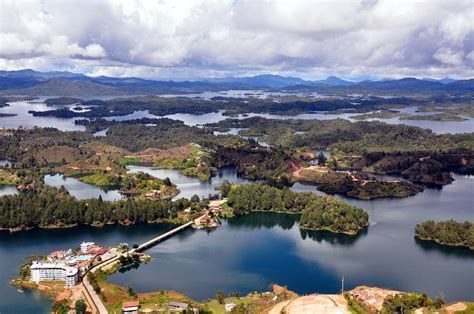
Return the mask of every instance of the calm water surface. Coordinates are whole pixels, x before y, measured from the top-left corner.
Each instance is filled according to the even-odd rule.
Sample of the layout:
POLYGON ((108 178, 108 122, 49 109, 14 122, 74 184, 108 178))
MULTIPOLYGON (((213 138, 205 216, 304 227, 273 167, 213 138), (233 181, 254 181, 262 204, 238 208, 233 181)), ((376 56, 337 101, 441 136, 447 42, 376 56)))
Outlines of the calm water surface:
POLYGON ((38 229, 14 233, 0 232, 0 265, 3 269, 0 273, 0 313, 14 314, 49 313, 51 309, 52 303, 45 295, 38 292, 26 290, 22 293, 17 292, 17 288, 9 285, 9 281, 17 276, 18 266, 24 262, 24 258, 31 255, 44 255, 54 250, 59 249, 75 248, 83 241, 91 241, 104 245, 115 246, 122 242, 126 242, 130 244, 138 243, 146 239, 167 231, 174 226, 167 224, 158 224, 156 225, 144 225, 131 228, 117 225, 113 226, 106 226, 102 228, 82 227, 67 229, 54 229, 50 230, 38 229))
MULTIPOLYGON (((34 117, 28 113, 29 110, 42 111, 55 109, 57 107, 49 107, 45 104, 38 101, 32 102, 21 101, 19 102, 11 102, 9 107, 0 108, 0 113, 16 113, 17 116, 0 118, 0 128, 35 127, 33 126, 46 127, 53 127, 65 131, 84 131, 86 127, 79 125, 75 125, 74 121, 81 118, 71 118, 67 119, 51 117, 34 117)), ((381 121, 392 124, 402 124, 432 129, 436 133, 440 134, 449 133, 453 133, 474 132, 474 119, 470 119, 465 121, 435 121, 413 120, 401 120, 398 118, 390 119, 369 119, 381 121)), ((340 118, 355 121, 349 118, 355 113, 332 114, 316 113, 307 113, 290 116, 261 113, 250 113, 243 115, 237 115, 238 119, 257 116, 264 117, 270 119, 310 119, 327 120, 340 118)), ((217 112, 209 113, 198 115, 180 113, 164 116, 168 118, 183 121, 186 125, 195 126, 200 126, 205 124, 218 122, 228 118, 222 114, 222 110, 217 112)), ((163 118, 154 115, 145 110, 143 111, 137 111, 128 115, 107 117, 104 119, 111 120, 121 121, 144 118, 163 118)), ((399 110, 415 114, 427 114, 425 113, 416 113, 416 107, 408 107, 399 110)), ((105 135, 105 133, 99 133, 97 136, 105 135)))
MULTIPOLYGON (((361 284, 373 285, 411 291, 425 291, 432 295, 443 293, 447 300, 462 299, 473 300, 474 278, 474 254, 465 249, 447 249, 434 244, 420 243, 413 238, 413 229, 416 224, 428 219, 440 220, 451 219, 473 221, 474 178, 455 175, 456 181, 440 190, 428 189, 416 196, 400 199, 384 199, 369 201, 347 199, 352 203, 369 211, 371 225, 367 231, 356 237, 336 235, 325 232, 301 232, 298 227, 298 216, 260 213, 226 221, 218 228, 210 232, 190 229, 152 248, 147 252, 154 257, 152 262, 128 272, 115 274, 109 278, 111 282, 133 286, 138 292, 162 289, 174 289, 184 292, 197 299, 206 299, 212 297, 218 288, 226 292, 238 291, 242 294, 255 290, 266 290, 271 283, 284 284, 299 293, 321 292, 338 292, 340 276, 344 275, 348 289, 361 284)), ((87 227, 61 230, 35 230, 11 234, 6 232, 0 233, 0 258, 2 268, 0 293, 8 297, 0 299, 0 312, 9 313, 20 304, 20 308, 16 313, 45 312, 51 305, 36 293, 19 293, 6 283, 16 275, 17 269, 23 258, 32 254, 44 254, 55 249, 73 247, 82 241, 90 240, 107 245, 113 245, 121 242, 136 243, 142 242, 172 227, 166 224, 125 227, 119 226, 107 226, 101 229, 87 227)), ((183 176, 181 181, 170 173, 153 173, 157 170, 130 167, 131 171, 147 171, 154 175, 171 177, 188 197, 200 190, 204 194, 213 192, 213 186, 225 179, 236 182, 242 182, 232 169, 224 170, 211 184, 200 186, 183 176), (186 184, 193 186, 186 191, 186 184)), ((312 186, 295 185, 293 189, 316 191, 312 186)))
POLYGON ((205 299, 213 296, 216 289, 245 293, 255 290, 265 290, 272 283, 284 284, 299 293, 335 293, 340 287, 340 277, 344 275, 347 289, 363 284, 380 286, 410 291, 425 291, 432 295, 443 293, 448 300, 459 299, 474 300, 474 254, 465 249, 447 249, 437 245, 417 242, 413 237, 414 225, 429 219, 437 220, 454 219, 462 221, 473 220, 473 199, 474 179, 455 175, 456 181, 440 190, 429 189, 415 196, 401 199, 385 199, 370 201, 346 199, 369 212, 371 225, 368 231, 356 237, 337 235, 324 232, 301 232, 298 227, 298 216, 260 213, 230 220, 211 232, 189 229, 180 235, 152 248, 147 252, 155 258, 152 262, 132 271, 114 274, 110 280, 121 285, 130 285, 140 292, 161 289, 174 289, 184 292, 197 299, 205 299))
POLYGON ((85 131, 85 126, 75 125, 74 121, 81 118, 71 118, 39 117, 35 117, 27 111, 31 110, 38 111, 54 110, 57 107, 49 107, 45 104, 37 101, 34 102, 20 101, 18 102, 9 102, 10 106, 0 108, 0 113, 13 113, 18 115, 11 117, 0 117, 0 128, 17 128, 22 127, 27 128, 31 128, 35 126, 42 127, 53 127, 65 131, 85 131))
POLYGON ((116 190, 110 190, 101 188, 94 185, 82 182, 75 178, 70 177, 66 177, 61 174, 56 174, 52 175, 46 175, 44 179, 45 184, 58 188, 64 186, 68 190, 70 194, 78 199, 98 198, 100 195, 104 201, 111 201, 121 199, 125 197, 116 190))
POLYGON ((128 172, 142 172, 147 173, 155 177, 163 179, 168 177, 174 185, 175 183, 180 191, 180 192, 174 199, 183 198, 190 198, 194 195, 198 195, 200 197, 207 197, 211 194, 215 194, 219 192, 214 189, 223 183, 224 179, 232 183, 241 183, 241 184, 250 182, 251 181, 237 175, 235 167, 223 167, 219 169, 216 174, 207 181, 203 181, 182 175, 176 170, 159 169, 151 167, 137 166, 127 166, 128 172))

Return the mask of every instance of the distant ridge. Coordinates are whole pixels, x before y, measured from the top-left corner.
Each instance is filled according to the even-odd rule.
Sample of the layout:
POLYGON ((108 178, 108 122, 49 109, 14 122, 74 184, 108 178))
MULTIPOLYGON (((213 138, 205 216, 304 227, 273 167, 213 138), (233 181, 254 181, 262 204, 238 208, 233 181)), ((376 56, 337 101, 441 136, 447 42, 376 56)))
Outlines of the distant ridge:
POLYGON ((257 89, 304 91, 312 91, 324 93, 341 93, 345 92, 358 93, 411 93, 426 92, 460 94, 474 94, 474 79, 456 81, 448 78, 439 80, 426 78, 428 79, 405 78, 396 80, 388 79, 377 81, 366 80, 359 82, 353 82, 330 76, 323 80, 310 81, 299 78, 268 74, 249 77, 235 77, 203 79, 196 81, 176 81, 150 80, 131 77, 125 78, 109 77, 105 76, 93 77, 70 72, 40 72, 29 69, 15 71, 0 71, 0 93, 4 94, 27 95, 36 96, 41 95, 48 96, 52 95, 59 96, 105 96, 200 92, 208 90, 257 89))

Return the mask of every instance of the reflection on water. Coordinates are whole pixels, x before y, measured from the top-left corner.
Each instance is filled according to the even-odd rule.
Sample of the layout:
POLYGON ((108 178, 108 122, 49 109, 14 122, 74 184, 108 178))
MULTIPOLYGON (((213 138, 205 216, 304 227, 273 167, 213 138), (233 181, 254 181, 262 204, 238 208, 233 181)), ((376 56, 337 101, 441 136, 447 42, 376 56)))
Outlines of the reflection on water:
MULTIPOLYGON (((40 111, 52 110, 56 107, 49 107, 45 104, 40 102, 31 102, 21 101, 19 102, 11 102, 9 106, 0 108, 0 113, 14 113, 18 116, 0 118, 0 127, 5 128, 32 127, 36 126, 43 127, 53 127, 64 131, 85 130, 84 126, 74 124, 74 121, 81 118, 71 118, 67 119, 50 117, 34 117, 28 113, 29 110, 40 111)), ((391 124, 402 124, 432 129, 436 133, 440 134, 447 133, 453 133, 474 132, 474 119, 470 119, 466 121, 437 121, 415 120, 401 120, 398 118, 390 119, 368 119, 382 121, 391 124)), ((355 113, 327 114, 323 112, 305 113, 291 116, 285 115, 278 115, 266 113, 251 113, 238 115, 237 118, 241 119, 258 116, 270 119, 316 119, 320 120, 343 119, 355 121, 349 118, 355 113)), ((168 118, 183 121, 186 125, 195 126, 200 126, 209 123, 215 123, 224 120, 229 117, 222 115, 223 111, 218 111, 199 115, 180 113, 164 116, 168 118)), ((140 110, 128 115, 120 116, 105 117, 106 120, 112 120, 121 121, 144 118, 163 118, 152 114, 147 110, 140 110)), ((408 107, 397 110, 417 115, 427 113, 416 113, 417 107, 408 107)), ((211 96, 214 92, 209 92, 211 96)))
MULTIPOLYGON (((369 201, 346 199, 352 203, 369 211, 371 225, 367 231, 355 237, 324 232, 303 231, 299 230, 298 215, 279 214, 258 212, 242 217, 224 220, 221 226, 212 230, 198 230, 188 229, 146 251, 154 258, 151 262, 126 272, 113 274, 109 281, 125 286, 131 286, 137 291, 148 291, 166 289, 181 291, 198 300, 203 300, 214 296, 216 289, 220 289, 227 293, 238 290, 242 295, 255 290, 267 290, 272 283, 281 283, 301 294, 316 292, 325 293, 336 293, 340 288, 340 277, 345 275, 347 290, 362 284, 409 291, 428 292, 432 297, 442 292, 448 300, 472 299, 474 276, 474 255, 466 250, 446 248, 428 243, 418 243, 414 238, 414 228, 416 224, 429 219, 438 220, 472 220, 474 177, 454 175, 456 181, 440 190, 428 189, 413 197, 398 199, 384 199, 369 201)), ((37 229, 13 234, 6 232, 0 234, 0 259, 11 261, 3 266, 0 278, 2 283, 6 283, 17 274, 17 267, 24 257, 33 254, 44 254, 59 248, 76 247, 81 241, 92 241, 106 245, 114 245, 123 242, 132 244, 141 243, 172 228, 172 224, 125 226, 118 225, 95 228, 82 228, 50 230, 37 229)), ((3 284, 0 291, 5 298, 0 298, 0 312, 10 313, 14 306, 34 312, 44 312, 27 295, 16 293, 16 288, 3 284)), ((218 180, 231 178, 223 176, 218 180)))
POLYGON ((316 92, 296 92, 292 91, 278 92, 274 91, 254 90, 228 90, 226 91, 207 91, 200 93, 176 94, 171 94, 159 95, 162 97, 182 97, 202 99, 209 100, 214 97, 222 97, 245 98, 252 98, 265 99, 273 96, 295 96, 317 98, 326 98, 327 96, 319 94, 316 92))
POLYGON ((293 228, 295 224, 299 221, 300 215, 298 214, 290 214, 286 215, 264 212, 256 212, 251 215, 248 215, 236 218, 229 219, 227 222, 230 229, 235 228, 239 229, 243 227, 251 229, 270 229, 274 227, 278 227, 284 230, 289 230, 293 228))
POLYGON ((298 216, 268 213, 253 213, 249 215, 224 221, 220 227, 209 233, 202 230, 185 230, 182 237, 172 238, 148 251, 155 260, 135 271, 112 276, 111 281, 120 284, 132 285, 138 291, 147 291, 161 289, 173 289, 184 292, 197 299, 209 299, 219 289, 244 293, 255 290, 266 290, 271 283, 284 284, 302 294, 314 292, 333 293, 338 292, 341 276, 345 276, 347 289, 363 284, 409 291, 426 292, 433 296, 443 292, 447 300, 471 299, 474 280, 474 255, 464 250, 453 250, 446 248, 418 244, 414 239, 414 228, 416 224, 429 219, 440 220, 452 219, 459 220, 472 220, 472 212, 474 181, 468 177, 455 175, 456 182, 440 190, 428 189, 416 196, 400 199, 384 199, 369 201, 350 199, 346 200, 367 210, 371 218, 371 225, 368 230, 354 237, 326 232, 303 231, 299 230, 298 216))
POLYGON ((166 118, 183 121, 185 125, 193 126, 200 125, 200 126, 205 124, 219 122, 217 121, 225 120, 227 117, 223 115, 223 111, 217 111, 219 112, 215 112, 198 115, 190 114, 180 113, 164 116, 166 118))
POLYGON ((81 227, 65 229, 33 229, 28 231, 11 233, 6 231, 0 232, 0 264, 2 268, 0 272, 0 313, 28 314, 33 313, 50 313, 52 304, 48 296, 35 290, 31 291, 26 289, 24 293, 17 293, 17 287, 10 286, 9 281, 18 275, 18 266, 22 264, 25 258, 32 255, 45 255, 57 249, 77 248, 82 241, 92 241, 102 245, 114 246, 120 243, 125 242, 131 244, 140 243, 173 229, 176 225, 168 224, 154 224, 152 225, 140 225, 129 227, 118 225, 107 225, 101 228, 89 227, 81 227))
POLYGON ((462 258, 469 259, 474 257, 474 251, 469 249, 466 247, 448 247, 437 243, 433 241, 427 241, 421 240, 415 237, 414 238, 415 243, 426 252, 435 251, 444 253, 442 254, 450 257, 450 255, 458 258, 462 258))
POLYGON ((370 230, 366 229, 360 232, 356 235, 337 234, 332 232, 323 230, 321 231, 307 230, 301 229, 300 232, 302 239, 304 240, 307 238, 320 243, 324 241, 332 245, 349 246, 353 245, 359 238, 367 236, 367 235, 370 230))
POLYGON ((85 131, 85 126, 75 125, 74 121, 81 118, 68 118, 42 117, 35 117, 31 114, 27 112, 31 110, 36 111, 45 111, 54 109, 54 107, 49 107, 45 104, 40 102, 34 102, 20 101, 18 102, 9 102, 10 105, 6 107, 0 108, 0 113, 9 113, 16 114, 16 116, 8 117, 0 117, 0 128, 17 128, 22 127, 27 128, 31 128, 35 126, 42 127, 51 127, 66 131, 85 131))
POLYGON ((237 175, 236 169, 233 167, 223 167, 217 170, 217 173, 207 181, 202 181, 196 178, 188 177, 180 174, 178 170, 163 169, 159 169, 151 167, 139 166, 127 166, 128 171, 133 173, 136 172, 142 172, 147 173, 157 178, 163 179, 168 177, 174 185, 175 183, 180 191, 180 192, 174 199, 185 197, 190 199, 193 195, 197 195, 202 198, 219 193, 214 189, 222 184, 225 179, 232 183, 246 183, 251 181, 237 175))
POLYGON ((0 196, 7 195, 14 195, 19 193, 18 189, 14 186, 0 185, 0 196))
POLYGON ((58 188, 64 186, 69 192, 73 196, 79 199, 99 198, 100 195, 104 201, 111 201, 120 199, 125 198, 116 190, 109 190, 98 187, 94 185, 82 182, 75 178, 70 177, 66 177, 61 174, 56 174, 52 175, 46 175, 44 179, 45 184, 58 188))

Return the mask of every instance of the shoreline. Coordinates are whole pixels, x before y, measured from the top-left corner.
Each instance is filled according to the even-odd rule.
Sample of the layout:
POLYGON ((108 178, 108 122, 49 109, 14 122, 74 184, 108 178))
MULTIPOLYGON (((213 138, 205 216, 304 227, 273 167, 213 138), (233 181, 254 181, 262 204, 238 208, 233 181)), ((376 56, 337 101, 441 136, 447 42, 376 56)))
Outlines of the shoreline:
POLYGON ((416 234, 415 233, 414 237, 422 241, 436 243, 436 244, 446 248, 464 248, 470 250, 474 252, 474 247, 471 247, 465 244, 452 244, 440 241, 439 241, 436 239, 429 238, 425 238, 421 237, 416 234))
POLYGON ((0 232, 4 231, 8 231, 12 233, 27 231, 35 229, 44 229, 48 230, 61 229, 69 229, 77 227, 84 227, 101 228, 107 225, 117 225, 128 226, 144 224, 154 224, 167 223, 177 225, 184 223, 184 222, 180 220, 176 220, 162 219, 162 220, 143 223, 108 222, 101 224, 83 224, 61 225, 35 226, 29 227, 2 228, 0 228, 0 232))

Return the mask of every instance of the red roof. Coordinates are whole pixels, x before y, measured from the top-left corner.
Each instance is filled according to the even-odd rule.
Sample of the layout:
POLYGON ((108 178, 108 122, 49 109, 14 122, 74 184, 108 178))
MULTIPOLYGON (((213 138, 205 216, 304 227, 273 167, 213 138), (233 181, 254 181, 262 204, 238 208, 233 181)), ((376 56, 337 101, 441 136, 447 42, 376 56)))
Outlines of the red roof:
POLYGON ((107 252, 108 250, 109 249, 105 247, 95 246, 96 247, 92 247, 89 251, 89 253, 97 255, 101 255, 107 252))
POLYGON ((49 255, 53 256, 57 256, 60 255, 64 253, 64 250, 56 250, 58 251, 54 251, 49 254, 49 255))
POLYGON ((138 307, 140 304, 140 302, 138 301, 127 301, 129 302, 125 302, 122 304, 122 308, 134 307, 138 307))

